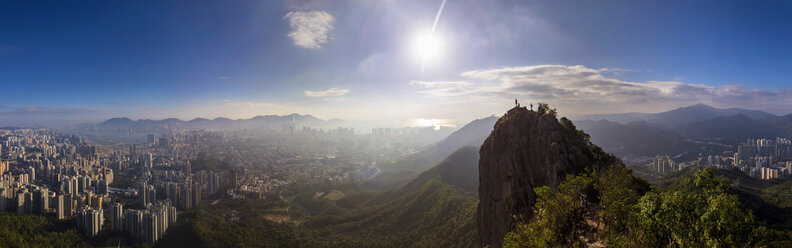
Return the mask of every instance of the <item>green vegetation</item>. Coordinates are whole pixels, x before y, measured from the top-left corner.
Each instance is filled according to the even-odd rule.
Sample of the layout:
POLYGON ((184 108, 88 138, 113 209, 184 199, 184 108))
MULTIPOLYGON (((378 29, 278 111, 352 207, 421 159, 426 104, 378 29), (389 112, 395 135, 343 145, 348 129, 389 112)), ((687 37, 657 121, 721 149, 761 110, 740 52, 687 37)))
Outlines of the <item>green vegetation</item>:
MULTIPOLYGON (((302 186, 288 191, 295 192, 293 203, 305 210, 311 217, 299 227, 302 233, 301 244, 310 247, 424 247, 428 246, 449 247, 469 247, 477 243, 477 234, 474 217, 477 205, 477 198, 473 192, 464 190, 469 185, 455 185, 446 180, 459 175, 459 171, 445 168, 450 168, 470 170, 475 169, 476 160, 464 160, 465 156, 457 156, 458 159, 451 159, 423 173, 407 185, 394 190, 379 193, 361 190, 355 185, 339 185, 335 187, 321 186, 302 186), (342 192, 345 196, 335 201, 328 199, 327 194, 317 197, 316 192, 335 192, 342 192)), ((463 154, 476 155, 475 149, 464 149, 463 154)))
POLYGON ((67 226, 73 226, 72 223, 57 222, 42 216, 26 215, 11 214, 0 211, 0 247, 92 247, 87 243, 81 240, 81 236, 73 229, 67 229, 67 226))
POLYGON ((274 222, 268 218, 273 212, 280 213, 285 208, 290 207, 288 203, 282 202, 267 202, 255 200, 235 200, 225 201, 216 205, 203 205, 191 209, 179 215, 179 219, 176 224, 168 229, 164 237, 156 245, 160 247, 299 247, 299 239, 300 233, 294 224, 274 222))
POLYGON ((638 227, 633 231, 646 244, 653 246, 709 247, 745 247, 751 244, 751 232, 756 225, 752 212, 743 208, 736 195, 731 194, 730 181, 725 178, 715 176, 713 169, 705 168, 693 176, 684 178, 681 184, 682 189, 674 191, 651 192, 641 198, 636 216, 638 220, 638 227))
POLYGON ((476 243, 477 236, 474 217, 477 205, 477 199, 464 193, 458 188, 449 185, 443 182, 437 177, 433 177, 419 185, 409 185, 410 188, 399 194, 392 194, 393 199, 384 203, 362 209, 356 212, 341 216, 323 215, 312 219, 305 224, 306 229, 312 230, 312 238, 305 241, 311 247, 341 246, 346 247, 422 247, 430 246, 443 247, 462 247, 471 246, 476 243))
POLYGON ((555 108, 551 108, 548 103, 543 103, 539 102, 538 105, 537 109, 541 108, 544 109, 545 113, 548 114, 553 115, 557 115, 557 111, 555 108))
POLYGON ((768 202, 776 205, 782 208, 792 208, 792 180, 790 180, 785 182, 768 188, 763 191, 762 198, 768 202))
POLYGON ((535 188, 534 190, 538 198, 533 220, 527 223, 518 225, 517 231, 508 233, 504 240, 504 247, 559 247, 563 246, 578 247, 586 246, 581 240, 577 239, 576 233, 579 228, 578 221, 583 218, 581 208, 584 203, 584 199, 578 196, 584 192, 586 188, 591 186, 592 181, 590 177, 584 176, 574 177, 570 175, 559 188, 558 192, 553 191, 550 187, 544 186, 535 188))
POLYGON ((158 247, 406 247, 425 247, 429 246, 450 247, 469 247, 477 243, 477 234, 474 217, 478 200, 469 194, 440 180, 439 174, 409 188, 387 201, 378 203, 369 197, 361 197, 371 202, 350 204, 351 208, 342 207, 345 201, 356 202, 348 197, 357 197, 351 194, 334 202, 322 197, 297 197, 308 211, 316 212, 315 216, 308 218, 301 212, 301 208, 283 201, 277 202, 267 202, 255 200, 238 200, 224 201, 217 205, 202 205, 180 214, 178 222, 170 228, 163 239, 158 243, 158 247), (281 214, 286 208, 294 221, 278 223, 267 217, 275 211, 281 214), (367 205, 358 209, 355 204, 367 205), (298 221, 308 219, 303 224, 298 221))
POLYGON ((745 207, 733 192, 731 180, 717 175, 712 168, 700 169, 691 175, 679 177, 673 189, 646 191, 646 183, 635 179, 625 168, 613 167, 608 169, 574 177, 570 176, 560 184, 557 193, 546 186, 534 189, 538 196, 533 219, 517 226, 516 231, 508 234, 504 239, 506 247, 581 247, 592 243, 618 247, 789 247, 792 232, 770 228, 756 220, 751 210, 745 207))
POLYGON ((477 156, 477 150, 466 147, 439 165, 421 174, 409 183, 397 189, 384 192, 362 190, 358 184, 324 185, 294 185, 285 191, 288 201, 268 202, 253 200, 226 200, 216 205, 202 205, 179 215, 179 219, 157 245, 163 247, 474 247, 478 242, 475 217, 478 200, 469 183, 459 184, 453 180, 460 176, 471 177, 469 173, 458 170, 476 170, 477 159, 470 159, 477 156), (288 221, 280 222, 272 215, 289 216, 288 221))
POLYGON ((125 189, 131 187, 134 181, 133 177, 126 173, 119 173, 121 172, 114 174, 113 183, 109 185, 116 188, 125 189))

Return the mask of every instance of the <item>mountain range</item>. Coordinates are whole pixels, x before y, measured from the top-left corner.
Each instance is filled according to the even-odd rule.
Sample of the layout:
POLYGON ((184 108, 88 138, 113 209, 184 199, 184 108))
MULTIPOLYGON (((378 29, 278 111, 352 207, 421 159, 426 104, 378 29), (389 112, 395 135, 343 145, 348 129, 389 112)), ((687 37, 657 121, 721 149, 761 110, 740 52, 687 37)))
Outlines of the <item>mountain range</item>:
POLYGON ((585 115, 574 118, 577 120, 607 120, 626 124, 631 122, 642 121, 650 123, 671 126, 675 126, 682 125, 697 121, 701 121, 724 116, 731 116, 741 114, 756 120, 762 120, 776 118, 779 116, 773 114, 761 111, 736 108, 721 109, 703 104, 697 104, 687 107, 683 107, 668 111, 659 113, 630 113, 608 114, 585 115))
POLYGON ((325 128, 333 128, 348 125, 345 121, 338 119, 323 120, 308 114, 304 115, 294 113, 289 115, 272 115, 258 116, 248 119, 240 119, 234 120, 222 117, 213 119, 197 118, 192 120, 186 121, 174 118, 170 118, 159 120, 142 119, 134 120, 125 117, 113 118, 103 122, 95 124, 85 124, 81 125, 76 129, 103 130, 123 130, 146 131, 152 131, 172 129, 210 129, 245 128, 261 128, 280 129, 292 127, 298 128, 302 127, 325 128))
POLYGON ((694 105, 660 113, 631 113, 581 116, 577 118, 579 127, 590 135, 593 142, 601 146, 607 151, 622 157, 629 156, 679 155, 683 153, 696 154, 702 150, 701 143, 693 143, 698 140, 713 140, 726 145, 735 145, 749 138, 764 138, 789 137, 792 132, 792 114, 784 116, 778 116, 760 111, 735 108, 723 109, 716 108, 702 104, 694 105))

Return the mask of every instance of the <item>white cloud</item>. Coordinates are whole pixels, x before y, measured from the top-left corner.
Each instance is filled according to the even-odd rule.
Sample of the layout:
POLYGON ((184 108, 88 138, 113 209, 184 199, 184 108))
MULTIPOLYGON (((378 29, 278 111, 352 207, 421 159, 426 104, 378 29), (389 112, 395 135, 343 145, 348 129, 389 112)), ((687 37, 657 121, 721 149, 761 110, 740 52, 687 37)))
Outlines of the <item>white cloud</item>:
POLYGON ((304 95, 308 97, 334 97, 346 95, 351 90, 347 89, 330 88, 330 89, 322 91, 307 91, 309 90, 304 91, 304 95))
POLYGON ((434 97, 463 97, 467 99, 480 99, 484 101, 504 101, 520 97, 522 102, 539 101, 548 102, 571 114, 612 113, 636 111, 641 112, 657 112, 697 103, 703 103, 719 107, 739 107, 751 109, 759 109, 780 113, 792 107, 792 89, 774 90, 748 89, 741 85, 733 85, 713 86, 670 81, 629 82, 605 76, 602 72, 619 71, 624 69, 593 69, 580 65, 573 66, 559 65, 539 65, 535 66, 511 67, 497 69, 468 71, 460 74, 467 79, 463 82, 412 82, 413 85, 420 85, 426 88, 417 92, 434 97))
POLYGON ((332 15, 324 11, 294 11, 288 13, 283 17, 290 22, 291 32, 287 35, 294 40, 295 45, 305 48, 312 49, 320 49, 322 44, 326 43, 330 38, 328 33, 333 30, 333 26, 335 19, 332 15))
POLYGON ((419 94, 436 97, 445 97, 467 95, 474 93, 479 93, 484 91, 484 88, 479 85, 475 85, 474 83, 462 81, 443 81, 439 82, 421 81, 413 81, 409 84, 413 85, 417 85, 421 86, 425 88, 425 90, 418 91, 419 94))

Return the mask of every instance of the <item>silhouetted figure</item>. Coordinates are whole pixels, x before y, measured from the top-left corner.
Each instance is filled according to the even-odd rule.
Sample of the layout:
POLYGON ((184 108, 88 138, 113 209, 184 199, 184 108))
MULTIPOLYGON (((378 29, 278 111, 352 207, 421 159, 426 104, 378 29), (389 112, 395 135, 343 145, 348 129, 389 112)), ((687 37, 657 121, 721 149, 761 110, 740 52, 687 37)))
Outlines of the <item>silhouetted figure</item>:
POLYGON ((517 99, 515 99, 515 103, 516 107, 520 107, 520 104, 519 104, 517 99))
POLYGON ((528 103, 530 104, 530 110, 533 111, 533 104, 532 103, 528 103))

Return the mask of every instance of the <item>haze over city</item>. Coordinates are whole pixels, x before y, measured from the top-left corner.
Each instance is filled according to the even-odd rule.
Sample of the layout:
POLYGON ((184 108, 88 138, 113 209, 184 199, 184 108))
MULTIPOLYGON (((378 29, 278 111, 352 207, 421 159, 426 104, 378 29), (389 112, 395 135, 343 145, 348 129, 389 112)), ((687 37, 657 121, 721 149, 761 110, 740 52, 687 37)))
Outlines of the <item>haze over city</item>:
POLYGON ((676 1, 670 3, 518 1, 350 1, 332 2, 316 1, 140 2, 111 3, 99 1, 76 3, 3 2, 0 12, 0 76, 5 94, 0 101, 0 125, 64 126, 122 117, 137 119, 249 118, 259 115, 309 114, 326 119, 336 118, 382 126, 412 126, 430 118, 455 127, 482 116, 498 115, 516 98, 526 103, 541 101, 553 104, 566 115, 636 112, 661 112, 698 103, 724 108, 733 107, 761 110, 780 115, 789 114, 791 93, 785 71, 789 66, 790 20, 786 16, 790 4, 775 0, 759 6, 744 2, 676 1))
POLYGON ((792 247, 792 85, 788 76, 792 63, 792 1, 460 0, 232 0, 44 1, 0 1, 0 247, 240 247, 427 247, 472 248, 531 247, 792 247))

